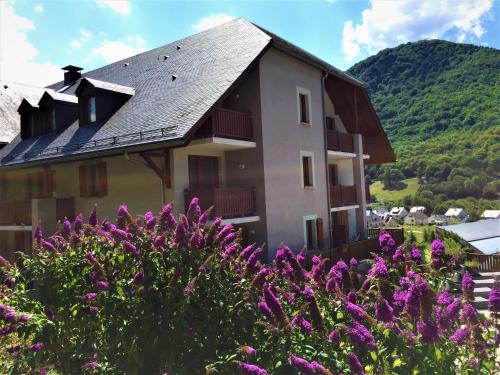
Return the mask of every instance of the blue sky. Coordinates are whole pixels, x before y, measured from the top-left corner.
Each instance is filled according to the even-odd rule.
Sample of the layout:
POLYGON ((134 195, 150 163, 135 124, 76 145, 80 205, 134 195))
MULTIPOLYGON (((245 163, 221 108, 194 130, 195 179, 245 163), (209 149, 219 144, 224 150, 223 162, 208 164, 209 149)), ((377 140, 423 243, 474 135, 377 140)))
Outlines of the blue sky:
POLYGON ((317 1, 275 1, 243 2, 213 1, 195 2, 115 0, 56 1, 0 0, 0 79, 36 84, 47 84, 62 76, 59 67, 69 64, 78 65, 88 70, 136 53, 165 44, 235 17, 244 17, 270 30, 344 70, 355 63, 384 48, 426 38, 435 38, 500 48, 500 2, 492 0, 399 0, 387 1, 349 0, 317 1))

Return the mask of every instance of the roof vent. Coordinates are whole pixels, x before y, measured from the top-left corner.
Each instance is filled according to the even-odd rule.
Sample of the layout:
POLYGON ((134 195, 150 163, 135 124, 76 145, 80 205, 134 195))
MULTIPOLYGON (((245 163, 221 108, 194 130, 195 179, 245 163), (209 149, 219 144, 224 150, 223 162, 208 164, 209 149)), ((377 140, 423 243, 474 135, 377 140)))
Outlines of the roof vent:
POLYGON ((179 46, 178 44, 176 47, 177 50, 180 50, 181 48, 180 44, 179 46))
POLYGON ((174 81, 179 77, 177 75, 172 75, 172 81, 174 81))
POLYGON ((168 55, 164 55, 163 58, 165 60, 166 60, 170 57, 168 55))
POLYGON ((62 68, 61 69, 65 71, 64 76, 64 85, 68 85, 78 80, 81 76, 81 70, 83 70, 83 68, 71 65, 69 65, 62 68))
POLYGON ((124 63, 124 67, 128 67, 129 65, 129 63, 124 63))
POLYGON ((9 86, 5 84, 3 87, 5 88, 3 89, 7 89, 8 87, 9 86))

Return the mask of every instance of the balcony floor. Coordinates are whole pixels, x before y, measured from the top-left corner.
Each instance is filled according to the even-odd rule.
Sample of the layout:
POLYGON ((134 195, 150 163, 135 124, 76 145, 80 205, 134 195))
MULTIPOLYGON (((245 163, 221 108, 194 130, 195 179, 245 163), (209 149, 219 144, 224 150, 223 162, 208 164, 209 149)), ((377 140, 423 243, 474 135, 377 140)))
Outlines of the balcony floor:
POLYGON ((346 206, 341 206, 331 207, 331 212, 343 211, 345 210, 358 209, 359 207, 359 205, 344 205, 346 206))
POLYGON ((190 142, 187 147, 201 153, 205 152, 222 151, 229 151, 256 148, 256 143, 252 141, 239 140, 219 137, 207 137, 209 138, 196 139, 190 142))
MULTIPOLYGON (((230 218, 222 219, 221 224, 222 225, 232 224, 235 225, 249 223, 256 222, 260 221, 260 216, 245 216, 247 217, 242 217, 230 218)), ((212 220, 208 222, 209 225, 213 223, 213 220, 212 220)))

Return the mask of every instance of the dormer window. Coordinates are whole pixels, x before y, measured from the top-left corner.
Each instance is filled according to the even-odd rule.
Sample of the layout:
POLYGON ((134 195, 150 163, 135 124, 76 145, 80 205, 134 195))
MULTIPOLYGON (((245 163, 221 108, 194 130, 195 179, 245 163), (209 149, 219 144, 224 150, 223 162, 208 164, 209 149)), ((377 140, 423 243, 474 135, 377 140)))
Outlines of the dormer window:
POLYGON ((53 132, 56 131, 56 117, 55 108, 51 107, 48 112, 48 116, 49 132, 53 132))

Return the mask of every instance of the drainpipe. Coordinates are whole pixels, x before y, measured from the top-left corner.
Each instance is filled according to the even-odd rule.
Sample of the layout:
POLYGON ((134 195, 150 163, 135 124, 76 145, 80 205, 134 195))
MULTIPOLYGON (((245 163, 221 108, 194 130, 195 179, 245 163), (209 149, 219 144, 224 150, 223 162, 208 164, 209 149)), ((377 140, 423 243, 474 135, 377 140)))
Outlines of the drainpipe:
POLYGON ((326 117, 325 104, 325 98, 324 94, 325 88, 325 81, 328 76, 328 72, 323 72, 321 80, 321 89, 322 111, 323 121, 324 139, 325 161, 326 190, 328 208, 328 217, 327 221, 328 227, 328 233, 329 245, 332 249, 333 239, 332 227, 331 218, 331 203, 329 185, 329 178, 328 155, 327 127, 326 117))

